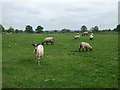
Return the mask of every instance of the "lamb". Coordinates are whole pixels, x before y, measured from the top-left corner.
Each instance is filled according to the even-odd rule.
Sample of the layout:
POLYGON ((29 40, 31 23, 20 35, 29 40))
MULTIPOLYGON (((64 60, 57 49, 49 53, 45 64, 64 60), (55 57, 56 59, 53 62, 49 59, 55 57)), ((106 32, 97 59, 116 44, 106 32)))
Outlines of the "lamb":
POLYGON ((43 46, 44 44, 45 42, 48 46, 48 43, 54 44, 54 38, 52 37, 47 37, 47 39, 46 37, 42 43, 43 46))
POLYGON ((93 38, 93 35, 90 35, 90 40, 94 39, 93 38))
POLYGON ((80 41, 80 35, 76 35, 75 37, 74 35, 73 41, 75 39, 79 39, 80 41))
POLYGON ((88 35, 88 32, 84 32, 83 31, 82 36, 88 35))
POLYGON ((35 60, 35 62, 37 57, 37 63, 39 64, 41 59, 43 59, 44 51, 44 47, 42 45, 38 44, 32 44, 34 47, 35 60))
POLYGON ((86 53, 87 52, 89 48, 91 52, 92 50, 92 48, 89 43, 83 42, 82 41, 79 47, 79 53, 82 47, 83 53, 84 51, 84 47, 86 49, 86 53))

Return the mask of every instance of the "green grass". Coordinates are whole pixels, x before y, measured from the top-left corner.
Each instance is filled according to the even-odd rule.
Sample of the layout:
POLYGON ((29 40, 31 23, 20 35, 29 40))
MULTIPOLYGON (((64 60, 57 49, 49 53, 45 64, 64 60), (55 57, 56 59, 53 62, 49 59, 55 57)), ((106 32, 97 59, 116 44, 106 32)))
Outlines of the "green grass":
POLYGON ((117 33, 96 33, 94 36, 94 40, 92 41, 89 40, 89 36, 83 37, 85 36, 81 36, 81 40, 72 40, 73 36, 74 37, 75 33, 69 34, 19 34, 3 35, 2 38, 3 38, 2 43, 2 54, 3 52, 2 59, 3 78, 2 82, 3 88, 118 88, 118 55, 117 57, 118 51, 118 38, 117 33), (34 62, 33 48, 32 44, 37 43, 41 43, 44 38, 50 36, 51 36, 55 38, 55 44, 53 45, 44 45, 45 52, 44 57, 44 59, 41 63, 41 65, 36 65, 34 62), (89 43, 90 43, 93 48, 93 52, 78 52, 78 49, 80 42, 85 41, 89 43))
POLYGON ((0 89, 2 89, 2 34, 0 32, 0 89))

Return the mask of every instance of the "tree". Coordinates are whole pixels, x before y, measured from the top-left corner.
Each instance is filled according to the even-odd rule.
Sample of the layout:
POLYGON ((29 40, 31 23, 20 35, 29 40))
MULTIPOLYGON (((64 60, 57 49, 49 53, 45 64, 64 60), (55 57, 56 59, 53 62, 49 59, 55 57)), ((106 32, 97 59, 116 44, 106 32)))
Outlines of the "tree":
POLYGON ((119 33, 120 29, 120 24, 118 24, 116 28, 115 27, 114 31, 118 31, 119 33))
POLYGON ((43 28, 43 27, 39 25, 36 29, 35 31, 38 33, 42 33, 43 31, 42 32, 43 28))
POLYGON ((92 32, 98 32, 99 29, 98 26, 95 26, 91 28, 92 32))
POLYGON ((62 29, 61 31, 62 33, 66 33, 70 32, 70 29, 62 29))
POLYGON ((49 31, 45 31, 45 33, 49 33, 49 31))
POLYGON ((82 32, 86 32, 87 30, 87 28, 84 24, 82 27, 81 25, 81 30, 82 32))
POLYGON ((98 26, 95 26, 93 30, 93 31, 98 32, 99 29, 98 26))
POLYGON ((28 25, 27 25, 25 29, 25 32, 29 33, 33 33, 34 32, 32 26, 28 25))
POLYGON ((5 31, 4 27, 0 24, 0 33, 6 32, 5 31))
POLYGON ((111 31, 111 29, 108 29, 108 31, 111 31))
POLYGON ((20 33, 23 33, 23 30, 19 30, 20 33))
POLYGON ((16 29, 15 32, 16 33, 22 33, 24 31, 16 29))
POLYGON ((19 33, 19 30, 17 29, 16 28, 15 33, 19 33))
POLYGON ((55 30, 53 32, 57 33, 59 31, 55 30))
POLYGON ((14 28, 12 28, 11 25, 7 31, 9 33, 14 33, 14 28))
POLYGON ((79 31, 74 31, 75 33, 79 33, 79 31))

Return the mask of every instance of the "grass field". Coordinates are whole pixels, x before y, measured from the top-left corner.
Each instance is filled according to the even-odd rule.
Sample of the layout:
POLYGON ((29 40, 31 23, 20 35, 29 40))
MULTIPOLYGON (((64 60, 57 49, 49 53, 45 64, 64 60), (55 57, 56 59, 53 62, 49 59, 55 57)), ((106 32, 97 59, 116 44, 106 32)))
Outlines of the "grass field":
POLYGON ((89 40, 89 36, 81 36, 81 40, 72 40, 72 39, 76 33, 60 34, 19 34, 3 35, 2 38, 2 71, 3 69, 2 78, 2 87, 5 88, 118 88, 118 34, 113 32, 114 33, 96 33, 94 36, 94 40, 92 41, 89 40), (41 63, 41 65, 36 65, 34 62, 33 48, 32 44, 37 43, 41 43, 44 38, 50 36, 51 36, 55 38, 55 44, 53 45, 44 45, 45 50, 44 59, 41 63), (90 43, 93 48, 93 52, 78 52, 78 49, 80 42, 84 41, 90 43))

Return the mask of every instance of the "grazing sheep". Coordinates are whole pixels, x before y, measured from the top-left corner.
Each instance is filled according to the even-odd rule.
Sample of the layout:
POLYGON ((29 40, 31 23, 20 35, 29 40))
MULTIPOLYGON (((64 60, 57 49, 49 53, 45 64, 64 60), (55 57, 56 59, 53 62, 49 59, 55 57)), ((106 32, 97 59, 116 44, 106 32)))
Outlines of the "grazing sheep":
POLYGON ((90 46, 91 45, 85 42, 81 42, 80 46, 79 47, 79 53, 82 47, 82 49, 84 53, 84 48, 86 49, 86 53, 87 52, 89 48, 91 52, 92 51, 92 47, 90 46))
POLYGON ((76 35, 75 37, 74 35, 73 41, 75 39, 79 39, 80 41, 80 35, 76 35))
POLYGON ((37 57, 37 63, 39 64, 41 59, 43 59, 44 49, 44 47, 42 45, 38 44, 32 44, 34 47, 35 60, 35 62, 37 57))
POLYGON ((82 36, 88 35, 88 32, 84 32, 83 31, 82 36))
POLYGON ((93 38, 93 35, 90 35, 90 40, 94 39, 93 38))
POLYGON ((48 46, 48 43, 54 44, 54 38, 52 37, 47 37, 47 39, 46 37, 42 43, 43 46, 44 44, 45 42, 48 46))

